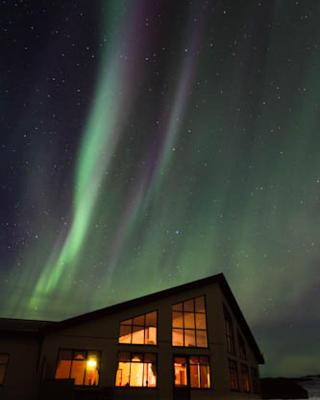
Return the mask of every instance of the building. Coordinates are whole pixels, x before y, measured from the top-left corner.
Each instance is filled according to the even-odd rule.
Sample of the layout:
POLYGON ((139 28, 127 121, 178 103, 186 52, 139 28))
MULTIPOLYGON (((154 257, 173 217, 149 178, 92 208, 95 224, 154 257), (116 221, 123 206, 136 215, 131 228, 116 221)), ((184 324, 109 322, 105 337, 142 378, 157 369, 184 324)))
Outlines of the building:
POLYGON ((258 364, 264 364, 263 357, 223 274, 219 274, 207 278, 58 322, 33 321, 0 319, 0 399, 5 400, 64 399, 132 399, 191 400, 220 399, 255 399, 260 397, 258 364))

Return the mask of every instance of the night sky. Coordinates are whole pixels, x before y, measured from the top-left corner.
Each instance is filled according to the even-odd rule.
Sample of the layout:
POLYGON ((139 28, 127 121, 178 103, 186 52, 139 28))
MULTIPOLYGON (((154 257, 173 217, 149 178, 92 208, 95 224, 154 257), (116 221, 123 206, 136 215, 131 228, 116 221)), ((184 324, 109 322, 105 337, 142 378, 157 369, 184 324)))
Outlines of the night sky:
POLYGON ((61 319, 221 272, 225 275, 268 362, 261 372, 265 375, 319 373, 320 327, 320 2, 316 0, 126 0, 0 0, 0 316, 52 320, 61 319))

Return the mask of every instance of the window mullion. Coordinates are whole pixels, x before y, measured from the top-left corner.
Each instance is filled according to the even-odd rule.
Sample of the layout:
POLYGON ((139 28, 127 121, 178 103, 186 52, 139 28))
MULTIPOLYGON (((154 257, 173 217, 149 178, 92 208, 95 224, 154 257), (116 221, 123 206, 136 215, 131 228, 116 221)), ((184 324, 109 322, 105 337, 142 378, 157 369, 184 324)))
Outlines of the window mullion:
POLYGON ((85 365, 83 377, 82 382, 83 380, 82 384, 84 385, 85 384, 87 369, 88 353, 88 351, 86 351, 85 354, 85 365))
POLYGON ((196 320, 196 316, 195 299, 194 301, 194 311, 193 315, 194 323, 195 341, 195 346, 198 347, 197 342, 197 331, 196 320))
POLYGON ((182 323, 183 327, 182 325, 183 342, 183 346, 185 346, 185 318, 184 303, 182 303, 182 319, 183 325, 182 323))
POLYGON ((142 357, 142 378, 141 387, 144 387, 144 375, 145 371, 144 370, 144 366, 145 354, 143 354, 142 357))
POLYGON ((131 357, 132 357, 131 353, 128 354, 130 354, 129 358, 130 356, 129 361, 130 359, 129 364, 129 386, 131 386, 131 368, 132 362, 131 357))
POLYGON ((144 343, 142 344, 146 344, 146 314, 144 314, 144 329, 143 327, 144 331, 144 343))
POLYGON ((190 368, 189 357, 186 357, 187 371, 187 387, 189 388, 191 387, 190 372, 190 368))
POLYGON ((74 354, 74 350, 72 350, 71 353, 71 361, 69 371, 69 379, 71 379, 71 373, 73 365, 74 354))

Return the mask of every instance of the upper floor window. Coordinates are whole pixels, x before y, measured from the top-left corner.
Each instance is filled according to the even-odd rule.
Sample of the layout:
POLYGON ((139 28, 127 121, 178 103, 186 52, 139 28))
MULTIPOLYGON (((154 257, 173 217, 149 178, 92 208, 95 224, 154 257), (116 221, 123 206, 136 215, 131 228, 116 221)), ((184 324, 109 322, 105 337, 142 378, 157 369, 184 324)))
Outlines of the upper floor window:
POLYGON ((245 392, 250 392, 251 386, 250 388, 250 383, 249 370, 248 366, 244 364, 241 364, 241 374, 242 390, 245 392))
POLYGON ((58 358, 58 362, 55 375, 55 379, 74 379, 75 385, 84 385, 89 386, 98 385, 99 379, 99 367, 100 359, 99 352, 95 351, 79 350, 73 350, 65 349, 59 351, 58 358))
POLYGON ((172 307, 172 346, 198 347, 208 347, 207 335, 206 314, 205 299, 203 295, 186 301, 175 304, 172 307))
POLYGON ((174 358, 175 387, 180 387, 203 388, 211 388, 210 377, 210 372, 209 361, 207 356, 178 356, 174 358))
POLYGON ((157 311, 152 312, 141 315, 135 317, 121 322, 120 324, 120 328, 119 343, 134 344, 157 345, 157 311))
POLYGON ((244 360, 248 359, 247 358, 246 353, 246 348, 245 341, 239 331, 238 333, 238 337, 239 353, 239 357, 244 360))
POLYGON ((226 334, 227 347, 227 351, 232 354, 235 354, 235 346, 234 333, 232 319, 230 314, 224 305, 225 330, 226 334))
POLYGON ((0 353, 0 385, 3 385, 5 380, 6 373, 9 360, 9 355, 5 353, 0 353))
POLYGON ((120 352, 119 354, 117 374, 116 375, 116 387, 146 387, 153 388, 157 386, 156 356, 156 354, 152 353, 140 353, 120 352))
POLYGON ((239 389, 239 378, 238 373, 237 362, 229 359, 228 361, 229 371, 229 385, 231 390, 238 391, 239 389))

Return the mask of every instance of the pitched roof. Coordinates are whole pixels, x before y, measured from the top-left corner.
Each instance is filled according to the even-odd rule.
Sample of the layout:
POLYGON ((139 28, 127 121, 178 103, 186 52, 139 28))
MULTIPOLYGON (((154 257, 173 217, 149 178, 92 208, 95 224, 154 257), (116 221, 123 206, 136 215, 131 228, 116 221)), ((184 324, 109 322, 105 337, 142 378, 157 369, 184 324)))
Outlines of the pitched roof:
POLYGON ((155 301, 164 297, 193 289, 214 283, 219 284, 228 301, 230 306, 240 325, 245 336, 250 344, 259 364, 264 364, 264 358, 245 319, 233 294, 227 282, 223 273, 220 273, 212 276, 171 288, 137 298, 110 306, 94 311, 83 314, 52 324, 43 326, 41 330, 44 334, 72 326, 76 324, 125 310, 129 307, 145 304, 148 302, 155 301))

